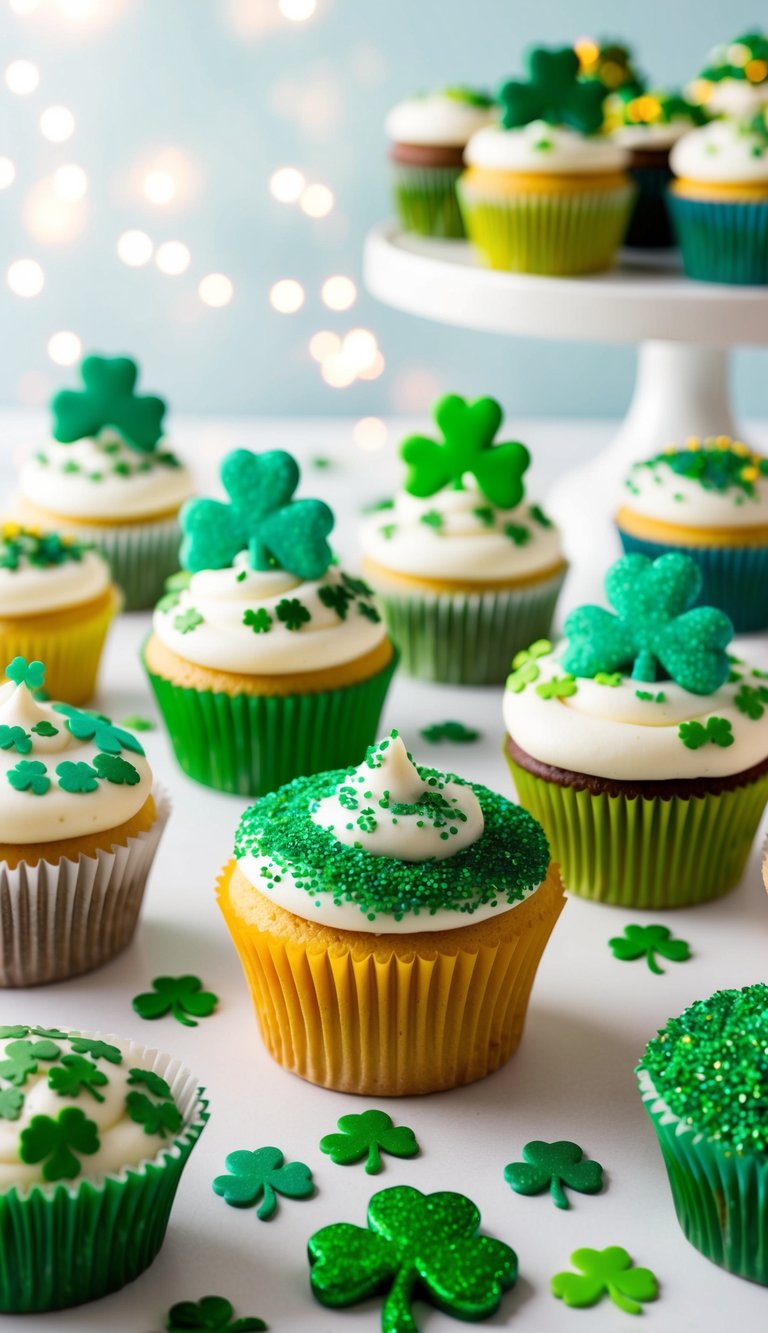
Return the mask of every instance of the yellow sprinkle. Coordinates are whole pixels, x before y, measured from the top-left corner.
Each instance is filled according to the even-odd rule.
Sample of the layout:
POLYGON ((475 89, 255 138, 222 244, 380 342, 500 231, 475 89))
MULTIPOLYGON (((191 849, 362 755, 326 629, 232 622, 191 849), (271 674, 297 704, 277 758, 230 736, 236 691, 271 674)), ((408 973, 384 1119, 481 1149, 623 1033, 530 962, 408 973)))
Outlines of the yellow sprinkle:
POLYGON ((748 466, 741 469, 740 474, 741 479, 748 482, 755 482, 759 477, 759 472, 757 468, 753 466, 748 466))
POLYGON ((686 448, 695 450, 699 448, 701 443, 699 436, 690 436, 685 440, 686 448))
POLYGON ((744 70, 746 77, 750 82, 757 83, 763 82, 768 76, 768 62, 758 59, 751 59, 746 65, 744 70))
POLYGON ((715 437, 715 442, 718 448, 729 448, 732 442, 730 436, 722 434, 715 437))
POLYGON ((21 532, 21 528, 19 524, 11 521, 8 521, 3 524, 3 537, 10 539, 15 538, 21 532))
POLYGON ((633 100, 629 109, 631 118, 635 121, 647 124, 654 124, 661 118, 662 108, 660 100, 652 95, 646 94, 633 100))
POLYGON ((687 94, 690 100, 695 104, 703 105, 711 98, 713 91, 713 85, 711 81, 704 79, 696 79, 687 87, 687 94))
POLYGON ((731 446, 732 452, 740 456, 750 456, 750 450, 743 441, 734 441, 731 446))

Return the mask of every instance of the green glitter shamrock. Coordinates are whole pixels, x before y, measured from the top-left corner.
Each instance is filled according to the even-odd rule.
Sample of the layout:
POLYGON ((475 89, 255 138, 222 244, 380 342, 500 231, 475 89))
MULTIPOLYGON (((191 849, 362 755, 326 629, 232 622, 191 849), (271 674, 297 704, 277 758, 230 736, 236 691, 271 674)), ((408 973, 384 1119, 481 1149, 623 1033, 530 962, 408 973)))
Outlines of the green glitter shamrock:
POLYGON ((258 570, 281 568, 304 580, 321 578, 331 562, 331 551, 326 540, 333 527, 333 514, 327 505, 316 499, 293 500, 300 476, 298 465, 290 454, 277 450, 257 455, 243 448, 226 455, 219 473, 231 504, 208 499, 193 499, 184 505, 181 517, 182 530, 181 563, 187 571, 228 567, 242 549, 248 549, 250 566, 258 570))
POLYGON ((202 981, 196 975, 184 975, 179 977, 159 977, 152 980, 153 991, 140 994, 132 1000, 132 1007, 139 1016, 147 1020, 155 1020, 170 1014, 185 1026, 198 1026, 196 1019, 211 1016, 218 1002, 218 997, 212 993, 202 990, 202 981))
POLYGON ((608 600, 616 609, 616 615, 599 606, 581 606, 570 613, 565 622, 566 649, 561 658, 563 668, 572 675, 592 677, 600 671, 630 670, 634 681, 655 682, 660 669, 685 689, 696 694, 713 694, 728 677, 729 665, 725 649, 734 632, 730 619, 722 612, 710 606, 687 610, 700 594, 702 578, 698 565, 685 554, 667 553, 655 560, 633 553, 616 560, 604 579, 608 600))
POLYGON ((404 488, 415 496, 425 499, 448 485, 460 490, 464 488, 464 475, 471 473, 485 497, 498 508, 510 509, 519 504, 524 495, 523 476, 530 462, 529 452, 522 443, 512 442, 494 445, 494 438, 503 421, 502 407, 492 398, 481 398, 471 403, 457 395, 446 395, 436 402, 433 415, 443 437, 442 443, 420 435, 409 436, 402 444, 400 452, 409 469, 404 488))
POLYGON ((595 1160, 584 1160, 583 1150, 576 1143, 569 1141, 532 1141, 524 1145, 522 1152, 524 1161, 510 1163, 504 1169, 504 1178, 515 1192, 528 1196, 539 1194, 548 1188, 556 1206, 561 1209, 569 1209, 570 1205, 564 1186, 581 1193, 592 1194, 600 1192, 603 1185, 603 1167, 595 1160))
POLYGON ((435 723, 421 729, 419 734, 430 743, 439 743, 443 741, 454 743, 471 743, 480 739, 481 733, 459 721, 449 721, 435 723))
POLYGON ((506 688, 515 693, 520 693, 530 684, 536 681, 540 675, 540 669, 537 663, 537 659, 546 655, 552 651, 552 645, 550 641, 545 639, 540 639, 531 644, 529 648, 518 652, 513 659, 512 664, 513 672, 507 677, 506 688))
POLYGON ((730 721, 719 717, 714 716, 707 719, 706 725, 696 720, 681 723, 678 728, 678 736, 686 748, 696 750, 709 742, 723 748, 727 748, 735 742, 730 721))
POLYGON ((95 755, 93 761, 93 766, 97 772, 99 778, 114 784, 131 786, 136 785, 140 782, 140 774, 133 764, 117 755, 102 753, 95 755))
POLYGON ((48 1071, 48 1085, 57 1095, 76 1097, 86 1090, 97 1102, 104 1102, 104 1096, 95 1089, 108 1085, 108 1078, 95 1064, 78 1054, 67 1054, 62 1056, 61 1062, 48 1071))
POLYGON ((655 1276, 649 1269, 634 1267, 627 1251, 620 1246, 610 1246, 600 1251, 588 1248, 578 1249, 571 1254, 570 1261, 581 1272, 577 1274, 567 1271, 556 1274, 551 1281, 552 1294, 569 1306, 579 1308, 590 1307, 598 1303, 604 1295, 608 1295, 616 1306, 626 1313, 636 1315, 642 1313, 642 1303, 654 1300, 658 1297, 658 1285, 655 1276))
POLYGON ((23 1093, 17 1088, 11 1087, 0 1090, 0 1118, 12 1121, 17 1120, 20 1116, 23 1106, 25 1098, 23 1093))
POLYGON ((60 443, 71 443, 97 435, 106 428, 113 428, 130 447, 146 453, 154 450, 161 436, 165 404, 159 397, 135 394, 139 367, 128 357, 107 358, 91 354, 82 360, 80 372, 84 387, 80 390, 63 389, 54 395, 51 405, 53 416, 53 436, 60 443))
POLYGON ((37 1072, 39 1060, 49 1061, 57 1060, 61 1054, 60 1047, 50 1040, 43 1039, 38 1041, 20 1040, 12 1041, 5 1049, 5 1058, 0 1061, 0 1077, 18 1087, 23 1087, 29 1075, 37 1072))
POLYGON ((186 634, 195 630, 200 624, 204 623, 204 618, 195 608, 189 607, 181 613, 173 618, 173 628, 178 632, 182 634, 186 634))
POLYGON ((23 656, 17 656, 6 666, 5 675, 18 686, 25 685, 32 691, 43 687, 45 675, 45 668, 42 662, 35 660, 28 662, 23 656))
POLYGON ((631 924, 625 927, 623 936, 611 938, 608 942, 614 957, 622 961, 634 961, 642 957, 646 958, 650 970, 657 975, 662 975, 663 971, 656 961, 654 954, 658 953, 669 961, 682 962, 689 960, 691 956, 689 944, 685 941, 673 939, 671 931, 666 926, 654 924, 645 926, 631 924))
POLYGON ((31 736, 21 726, 11 726, 3 724, 0 728, 0 750, 8 750, 13 749, 20 754, 28 754, 32 748, 31 736))
POLYGON ((606 89, 600 82, 580 80, 579 75, 580 64, 578 54, 570 47, 554 49, 535 47, 524 57, 529 81, 512 80, 503 84, 499 92, 503 126, 507 129, 522 127, 534 121, 542 120, 555 125, 565 125, 583 134, 595 134, 601 130, 606 89))
POLYGON ((357 1162, 366 1157, 365 1171, 369 1174, 376 1174, 382 1170, 381 1150, 398 1158, 409 1158, 419 1154, 419 1146, 412 1130, 406 1126, 395 1127, 392 1118, 383 1111, 372 1109, 360 1113, 343 1115, 336 1123, 341 1133, 325 1135, 320 1142, 320 1150, 328 1155, 335 1164, 346 1165, 357 1162))
POLYGON ((119 754, 122 749, 143 755, 144 751, 139 741, 128 731, 112 723, 109 718, 68 705, 59 703, 54 705, 55 711, 65 716, 67 728, 76 739, 83 741, 92 741, 101 750, 109 754, 119 754))
POLYGON ((224 1298, 216 1295, 208 1295, 197 1302, 185 1301, 174 1304, 169 1311, 165 1323, 166 1333, 260 1333, 268 1328, 266 1323, 258 1317, 250 1316, 235 1318, 232 1304, 224 1298))
POLYGON ((86 794, 95 791, 98 786, 99 773, 89 764, 82 761, 64 761, 56 766, 59 787, 65 791, 74 794, 81 793, 86 794))
POLYGON ((536 686, 536 694, 545 699, 554 699, 571 697, 577 693, 577 686, 573 676, 568 674, 563 676, 553 676, 548 680, 536 686))
POLYGON ((164 1138, 166 1133, 175 1134, 183 1125, 183 1116, 172 1100, 154 1102, 142 1092, 132 1091, 126 1096, 125 1107, 128 1115, 134 1122, 142 1125, 145 1133, 151 1135, 157 1135, 164 1138))
POLYGON ((70 1040, 72 1050, 78 1054, 91 1056, 92 1060, 104 1059, 111 1063, 116 1064, 122 1063, 122 1053, 118 1047, 99 1039, 74 1036, 70 1040))
POLYGON ((250 608, 245 610, 242 620, 244 625, 251 628, 254 633, 263 633, 269 631, 273 623, 273 618, 265 608, 259 608, 255 610, 250 608))
MULTIPOLYGON (((660 467, 668 468, 674 475, 686 477, 701 486, 702 490, 722 494, 735 490, 737 499, 744 497, 755 499, 758 493, 755 483, 768 474, 768 459, 750 451, 747 446, 726 436, 704 438, 704 440, 693 437, 686 448, 671 449, 635 465, 635 470, 647 470, 654 476, 660 467)), ((763 121, 764 133, 768 133, 768 129, 763 121)))
POLYGON ((24 1163, 35 1165, 43 1161, 42 1173, 45 1180, 51 1182, 64 1179, 73 1179, 81 1172, 81 1165, 78 1155, 93 1155, 100 1149, 100 1143, 97 1125, 86 1117, 80 1107, 68 1107, 60 1113, 56 1119, 43 1115, 34 1116, 20 1135, 19 1156, 24 1163))
POLYGON ((276 615, 289 631, 299 631, 303 625, 311 621, 311 614, 298 598, 283 599, 276 606, 276 615))
POLYGON ((498 1309, 503 1292, 515 1284, 518 1269, 516 1253, 503 1242, 478 1233, 480 1214, 474 1203, 464 1195, 448 1191, 425 1195, 410 1186, 397 1186, 375 1193, 368 1204, 367 1229, 347 1223, 330 1224, 314 1234, 308 1243, 312 1292, 322 1304, 334 1308, 352 1305, 384 1291, 388 1292, 381 1317, 383 1333, 417 1333, 411 1309, 414 1300, 426 1300, 446 1313, 460 1319, 477 1320, 488 1317, 498 1309))
POLYGON ((252 1207, 263 1199, 255 1214, 261 1221, 267 1221, 275 1214, 278 1194, 291 1199, 306 1199, 315 1192, 311 1169, 302 1162, 286 1163, 282 1152, 278 1148, 266 1146, 255 1150, 238 1150, 227 1154, 225 1165, 229 1174, 217 1176, 212 1183, 213 1190, 231 1206, 241 1208, 252 1207))

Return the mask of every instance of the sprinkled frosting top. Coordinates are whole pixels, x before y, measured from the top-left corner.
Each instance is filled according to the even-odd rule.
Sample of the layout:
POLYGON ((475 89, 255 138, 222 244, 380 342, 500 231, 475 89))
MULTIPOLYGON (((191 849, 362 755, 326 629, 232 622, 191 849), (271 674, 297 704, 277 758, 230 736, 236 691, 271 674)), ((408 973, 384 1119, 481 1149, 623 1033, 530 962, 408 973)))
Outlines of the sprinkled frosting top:
POLYGON ((768 525, 768 458, 754 453, 743 443, 723 436, 702 439, 692 438, 679 448, 671 447, 656 455, 633 466, 625 482, 623 505, 625 511, 665 522, 703 528, 726 528, 768 525))
POLYGON ((636 93, 625 90, 608 97, 606 104, 606 127, 615 141, 625 147, 642 149, 671 147, 677 140, 694 126, 701 125, 706 117, 700 108, 689 102, 680 94, 659 90, 636 93))
POLYGON ((460 89, 449 89, 403 100, 391 109, 386 119, 385 127, 388 138, 394 142, 409 144, 462 147, 475 132, 496 119, 497 113, 490 98, 460 89))
POLYGON ((626 148, 610 137, 585 136, 572 129, 536 120, 515 129, 506 129, 490 126, 478 131, 469 142, 465 151, 465 162, 473 167, 530 174, 581 174, 614 173, 623 169, 629 161, 629 154, 626 148))
POLYGON ((106 561, 95 551, 78 542, 54 533, 44 534, 7 521, 0 528, 0 617, 26 616, 58 610, 88 602, 106 592, 110 585, 110 572, 106 561))
POLYGON ((760 133, 754 121, 742 121, 726 119, 714 121, 683 136, 673 147, 670 158, 670 165, 675 175, 692 181, 728 184, 768 184, 768 132, 764 129, 760 133))
POLYGON ((741 34, 730 42, 721 44, 712 50, 707 64, 688 91, 690 97, 706 107, 707 112, 714 115, 740 116, 747 115, 768 102, 768 36, 758 31, 741 34))

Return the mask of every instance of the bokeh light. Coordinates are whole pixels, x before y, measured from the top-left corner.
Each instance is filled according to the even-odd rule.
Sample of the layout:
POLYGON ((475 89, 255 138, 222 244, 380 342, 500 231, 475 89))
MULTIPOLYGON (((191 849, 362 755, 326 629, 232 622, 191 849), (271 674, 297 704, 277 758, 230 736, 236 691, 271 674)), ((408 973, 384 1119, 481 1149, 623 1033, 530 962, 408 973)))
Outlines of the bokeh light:
POLYGON ((5 155, 0 158, 0 190, 8 188, 13 182, 16 176, 16 169, 14 163, 5 155))
POLYGON ((357 295, 357 290, 353 281, 348 277, 341 275, 333 275, 324 281, 321 290, 321 297, 323 302, 329 309, 340 312, 350 309, 355 302, 357 295))
POLYGON ((82 354, 82 341, 75 332, 65 330, 56 333, 49 339, 47 348, 50 359, 57 365, 64 367, 74 366, 79 360, 82 354))
POLYGON ((338 355, 341 349, 341 339, 336 333, 326 330, 321 330, 312 335, 309 344, 309 353, 313 360, 321 364, 330 357, 338 355))
POLYGON ((63 143, 71 138, 75 130, 75 117, 69 108, 59 105, 48 107, 40 116, 40 128, 44 137, 52 143, 63 143))
POLYGON ((277 312, 284 314, 292 314, 297 312, 303 305, 305 301, 305 293, 301 283, 294 279, 281 279, 271 286, 269 297, 270 303, 277 312))
POLYGON ((7 66, 5 73, 5 81, 8 88, 12 93, 21 96, 31 95, 37 88, 40 81, 40 75, 37 66, 27 60, 20 59, 12 62, 7 66))
POLYGON ((369 330, 362 328, 357 328, 346 334, 343 340, 341 352, 344 359, 354 371, 356 375, 372 366, 378 354, 378 345, 374 334, 369 330))
POLYGON ((78 182, 76 177, 70 182, 66 176, 58 183, 55 174, 51 177, 46 177, 34 184, 25 197, 23 208, 23 223, 29 235, 42 245, 65 245, 75 240, 84 230, 87 220, 87 209, 82 195, 78 195, 78 182), (71 185, 72 197, 66 194, 71 185))
POLYGON ((6 276, 9 288, 14 294, 24 298, 31 298, 36 296, 42 291, 45 280, 43 269, 37 261, 25 258, 14 261, 8 268, 6 276))
POLYGON ((234 286, 230 278, 222 273, 212 273, 205 276, 200 282, 198 288, 198 293, 203 303, 211 308, 222 308, 230 303, 234 294, 234 286))
POLYGON ((286 166, 276 170, 270 178, 269 185, 270 193, 279 202, 288 204, 297 202, 305 189, 306 183, 304 174, 296 168, 286 166))
POLYGON ((326 216, 332 211, 334 204, 334 194, 327 186, 318 183, 307 186, 300 197, 300 207, 307 216, 314 218, 321 218, 326 216))
POLYGON ((12 12, 20 16, 26 16, 32 13, 38 8, 39 0, 9 0, 9 6, 12 12))
POLYGON ((326 358, 321 365, 321 374, 326 384, 333 388, 343 388, 348 387, 354 382, 355 372, 344 359, 341 353, 326 358))
POLYGON ((378 379, 385 370, 385 360, 379 349, 369 364, 358 371, 358 378, 368 381, 378 379))
POLYGON ((388 437, 388 430, 384 421, 377 417, 370 416, 361 419, 354 425, 353 436, 355 442, 362 450, 371 452, 381 449, 386 445, 388 437))
POLYGON ((132 229, 122 233, 117 242, 117 253, 122 262, 131 267, 140 267, 146 265, 152 257, 154 247, 151 239, 144 231, 132 229))
POLYGON ((169 172, 161 170, 156 170, 146 173, 143 182, 143 192, 145 197, 149 202, 158 206, 165 206, 173 200, 177 192, 176 182, 169 172))
POLYGON ((169 276, 179 276, 188 270, 191 260, 191 254, 189 248, 183 243, 179 241, 168 241, 161 244, 156 251, 155 258, 156 265, 161 272, 169 276))
POLYGON ((53 175, 52 181, 54 193, 61 199, 68 202, 77 202, 85 196, 88 186, 88 181, 86 173, 82 167, 74 164, 66 164, 56 169, 53 175))
POLYGON ((291 22, 304 22, 313 16, 317 8, 317 0, 278 0, 278 6, 281 14, 291 22))

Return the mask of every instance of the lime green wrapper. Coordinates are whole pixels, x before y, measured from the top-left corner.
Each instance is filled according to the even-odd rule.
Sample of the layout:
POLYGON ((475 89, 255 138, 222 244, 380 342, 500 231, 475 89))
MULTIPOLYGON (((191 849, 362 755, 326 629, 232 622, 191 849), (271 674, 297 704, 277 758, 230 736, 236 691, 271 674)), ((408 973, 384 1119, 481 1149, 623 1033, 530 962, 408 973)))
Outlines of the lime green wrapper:
POLYGON ((684 1125, 657 1094, 649 1075, 640 1067, 638 1081, 645 1108, 655 1129, 666 1168, 678 1221, 687 1240, 710 1260, 734 1274, 768 1286, 768 1158, 759 1154, 739 1154, 726 1145, 706 1139, 684 1125))
POLYGON ((398 215, 403 227, 408 231, 429 237, 459 239, 465 238, 465 231, 456 191, 456 183, 461 173, 461 167, 434 167, 391 163, 394 198, 398 215))
POLYGON ((263 795, 301 775, 358 764, 375 738, 384 701, 398 658, 396 654, 384 669, 368 679, 332 690, 286 696, 257 696, 198 690, 181 686, 146 669, 178 761, 184 773, 205 785, 243 796, 263 795))
POLYGON ((181 535, 178 520, 176 516, 160 520, 113 525, 61 524, 59 530, 68 532, 82 541, 92 543, 100 550, 109 562, 114 580, 123 592, 125 600, 124 611, 152 609, 164 592, 166 579, 179 569, 179 550, 181 535))
POLYGON ((624 237, 636 191, 630 184, 613 189, 556 194, 521 193, 492 195, 460 180, 457 188, 467 234, 493 269, 545 275, 575 275, 597 271, 609 267, 624 237))
POLYGON ((92 1301, 121 1288, 150 1266, 162 1245, 181 1173, 208 1119, 207 1103, 190 1072, 170 1057, 133 1043, 127 1052, 131 1062, 153 1070, 168 1081, 184 1121, 184 1128, 155 1159, 94 1182, 88 1181, 33 1186, 25 1190, 9 1189, 0 1193, 0 1312, 17 1314, 47 1311, 92 1301))
POLYGON ((722 793, 679 797, 609 795, 562 785, 532 774, 506 754, 520 802, 542 823, 567 889, 578 896, 624 908, 656 910, 696 905, 726 894, 740 881, 768 796, 768 774, 722 793))

